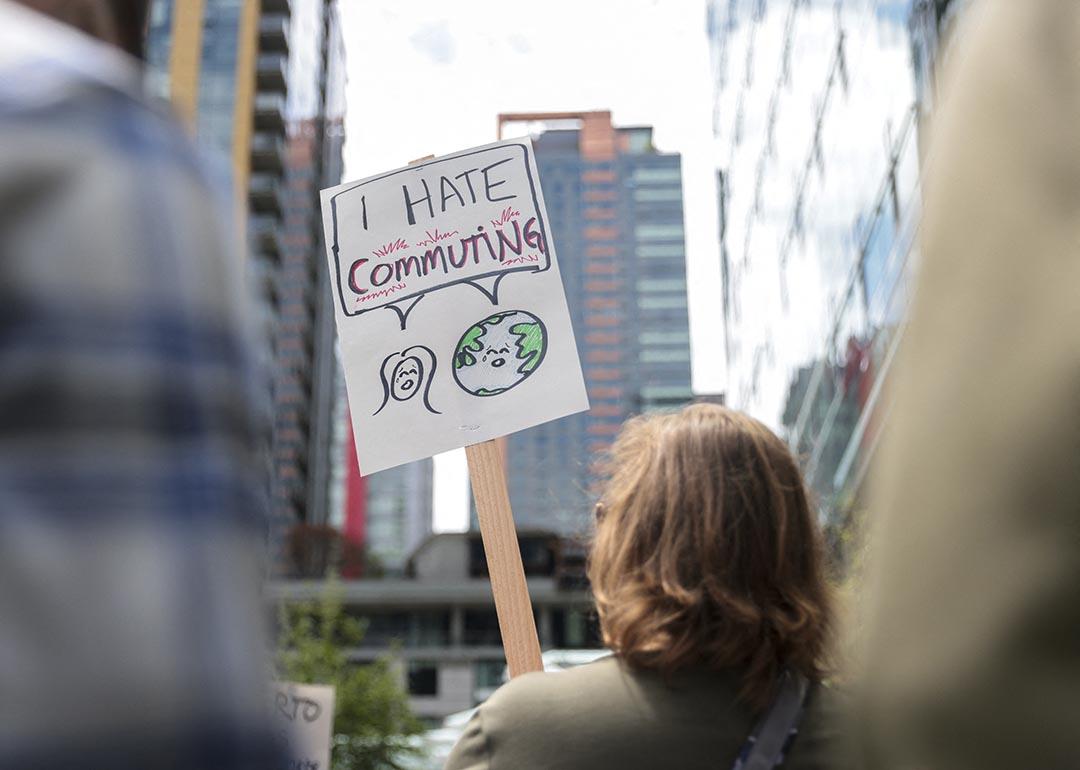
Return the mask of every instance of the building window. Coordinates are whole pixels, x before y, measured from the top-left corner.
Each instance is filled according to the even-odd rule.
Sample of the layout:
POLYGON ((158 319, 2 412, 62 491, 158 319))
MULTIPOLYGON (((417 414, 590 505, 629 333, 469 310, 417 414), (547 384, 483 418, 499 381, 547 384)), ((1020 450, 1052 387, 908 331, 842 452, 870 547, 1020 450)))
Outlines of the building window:
POLYGON ((683 257, 685 252, 683 244, 649 244, 645 245, 640 245, 636 248, 635 252, 638 257, 647 259, 658 258, 683 257))
POLYGON ((687 308, 687 298, 685 294, 678 295, 674 295, 644 296, 639 299, 639 307, 644 310, 669 309, 687 308))
POLYGON ((637 291, 643 293, 678 292, 686 290, 686 283, 684 278, 650 278, 637 281, 637 291))
POLYGON ((640 361, 644 363, 655 363, 686 362, 690 360, 690 351, 687 349, 646 349, 641 352, 640 361))
POLYGON ((448 646, 450 642, 450 613, 445 611, 420 611, 413 616, 408 641, 408 647, 441 647, 448 646))
POLYGON ((358 616, 362 620, 366 621, 366 628, 364 636, 361 642, 361 647, 385 647, 395 643, 403 643, 408 634, 409 619, 407 614, 403 612, 397 612, 389 613, 381 612, 358 616))
POLYGON ((408 695, 415 696, 430 697, 438 695, 438 667, 436 663, 428 661, 409 661, 407 672, 408 695))
POLYGON ((638 183, 647 182, 660 183, 681 181, 681 168, 678 166, 671 166, 667 167, 639 167, 633 170, 633 180, 638 183))
POLYGON ((467 646, 489 646, 496 647, 501 645, 501 637, 496 612, 492 610, 464 610, 464 641, 467 646))
POLYGON ((596 617, 592 612, 575 608, 554 609, 551 614, 553 642, 556 648, 563 649, 580 649, 599 648, 603 646, 596 617))
POLYGON ((530 577, 535 576, 550 577, 554 572, 554 556, 553 543, 549 537, 539 537, 519 536, 519 546, 525 574, 530 577))
POLYGON ((682 239, 684 236, 683 224, 640 224, 635 227, 635 235, 638 240, 655 240, 682 239))
POLYGON ((683 399, 688 400, 692 399, 692 394, 688 386, 664 386, 660 385, 652 386, 647 385, 642 388, 641 394, 643 398, 648 401, 673 400, 683 399))
POLYGON ((676 331, 644 331, 639 336, 639 341, 643 346, 653 345, 676 344, 689 344, 690 339, 689 332, 676 331))
POLYGON ((491 659, 487 660, 480 660, 475 663, 474 668, 475 687, 478 689, 494 689, 499 687, 503 683, 506 666, 505 660, 500 659, 491 659))
POLYGON ((661 188, 639 188, 634 191, 633 196, 636 201, 643 202, 676 202, 682 200, 682 191, 681 187, 665 187, 661 188))

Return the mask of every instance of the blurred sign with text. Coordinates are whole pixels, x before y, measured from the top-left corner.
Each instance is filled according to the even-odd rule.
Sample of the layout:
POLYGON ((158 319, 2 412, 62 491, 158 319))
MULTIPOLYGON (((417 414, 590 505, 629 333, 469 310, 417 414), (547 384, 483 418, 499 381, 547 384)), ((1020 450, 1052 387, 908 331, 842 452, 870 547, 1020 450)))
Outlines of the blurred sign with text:
POLYGON ((273 686, 273 727, 287 760, 287 770, 329 770, 330 758, 333 730, 335 690, 332 686, 298 684, 286 682, 275 682, 273 686))

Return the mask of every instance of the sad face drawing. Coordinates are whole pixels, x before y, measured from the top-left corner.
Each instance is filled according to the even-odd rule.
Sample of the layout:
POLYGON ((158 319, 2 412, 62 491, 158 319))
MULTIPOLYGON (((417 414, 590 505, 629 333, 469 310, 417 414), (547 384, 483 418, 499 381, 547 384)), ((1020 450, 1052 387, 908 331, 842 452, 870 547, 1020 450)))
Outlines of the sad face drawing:
POLYGON ((455 380, 461 388, 472 395, 486 397, 500 394, 521 383, 538 368, 546 353, 547 345, 546 329, 540 319, 524 311, 507 311, 490 316, 475 324, 466 331, 456 347, 453 372, 455 380))
POLYGON ((383 401, 373 415, 379 414, 391 401, 400 402, 408 402, 420 395, 419 402, 432 414, 441 414, 430 404, 429 393, 436 367, 436 360, 433 352, 426 347, 417 345, 397 353, 392 353, 384 359, 380 368, 380 377, 383 389, 383 401))
POLYGON ((415 356, 409 356, 396 363, 391 376, 390 389, 391 397, 398 401, 406 401, 417 393, 424 374, 424 368, 422 362, 415 356))

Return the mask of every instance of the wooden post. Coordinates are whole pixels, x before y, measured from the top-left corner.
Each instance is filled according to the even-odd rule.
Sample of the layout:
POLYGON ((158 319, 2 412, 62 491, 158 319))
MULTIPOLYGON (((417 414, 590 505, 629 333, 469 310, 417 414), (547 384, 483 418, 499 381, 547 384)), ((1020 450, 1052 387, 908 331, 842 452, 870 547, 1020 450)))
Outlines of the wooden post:
POLYGON ((502 639, 511 678, 532 671, 543 671, 539 642, 509 499, 502 451, 496 439, 465 447, 469 472, 502 639))
MULTIPOLYGON (((539 641, 522 561, 508 493, 503 449, 496 439, 465 447, 469 473, 503 645, 511 677, 543 669, 539 641)), ((429 155, 409 162, 413 165, 434 158, 429 155)))

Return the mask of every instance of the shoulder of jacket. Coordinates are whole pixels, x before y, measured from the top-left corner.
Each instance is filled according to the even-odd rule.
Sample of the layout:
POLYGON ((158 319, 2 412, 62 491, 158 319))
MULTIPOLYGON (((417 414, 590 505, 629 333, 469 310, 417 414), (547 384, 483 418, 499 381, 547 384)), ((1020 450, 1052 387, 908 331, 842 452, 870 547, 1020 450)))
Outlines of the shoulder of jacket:
POLYGON ((568 699, 603 697, 603 692, 610 686, 621 680, 623 673, 615 658, 604 658, 594 662, 562 672, 532 672, 515 678, 498 689, 481 708, 488 714, 497 713, 504 718, 511 718, 519 714, 535 719, 538 707, 563 703, 568 699))

